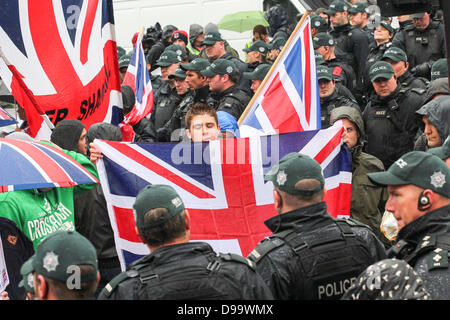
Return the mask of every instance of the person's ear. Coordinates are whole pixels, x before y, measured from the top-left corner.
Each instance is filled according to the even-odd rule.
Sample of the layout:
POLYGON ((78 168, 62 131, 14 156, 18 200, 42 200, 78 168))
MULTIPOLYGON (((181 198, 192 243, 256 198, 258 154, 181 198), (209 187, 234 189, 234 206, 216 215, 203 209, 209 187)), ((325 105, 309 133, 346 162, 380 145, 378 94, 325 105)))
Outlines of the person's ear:
POLYGON ((46 300, 46 299, 48 295, 48 284, 47 284, 45 279, 42 275, 36 274, 35 285, 35 296, 40 300, 46 300))
POLYGON ((186 134, 188 138, 192 140, 191 133, 189 129, 186 129, 186 134))

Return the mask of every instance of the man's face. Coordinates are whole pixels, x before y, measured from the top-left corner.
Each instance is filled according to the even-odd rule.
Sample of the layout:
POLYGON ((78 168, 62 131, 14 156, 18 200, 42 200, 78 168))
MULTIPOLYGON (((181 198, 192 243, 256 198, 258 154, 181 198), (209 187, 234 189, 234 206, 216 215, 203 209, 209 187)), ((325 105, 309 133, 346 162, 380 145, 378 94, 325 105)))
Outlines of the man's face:
POLYGON ((196 39, 194 43, 194 46, 198 48, 202 47, 201 44, 204 40, 204 33, 203 33, 199 35, 196 39))
POLYGON ((337 12, 333 15, 330 15, 330 20, 332 25, 335 27, 347 24, 348 22, 348 13, 346 12, 337 12))
POLYGON ((174 73, 178 67, 180 63, 175 63, 165 67, 161 67, 161 74, 162 78, 164 81, 168 81, 169 79, 168 77, 169 75, 174 73))
POLYGON ((247 55, 248 55, 248 63, 250 64, 261 60, 259 58, 260 56, 259 52, 253 51, 249 51, 247 55))
POLYGON ((327 49, 326 51, 326 46, 321 46, 315 50, 320 53, 325 60, 326 53, 327 49))
POLYGON ((383 43, 388 41, 389 39, 390 41, 391 36, 388 30, 382 26, 380 25, 375 29, 374 34, 374 39, 379 43, 383 43))
POLYGON ((430 17, 428 13, 425 13, 423 17, 421 18, 412 18, 412 21, 415 27, 419 30, 423 30, 427 28, 430 22, 430 17))
POLYGON ((406 225, 410 223, 424 214, 424 212, 418 210, 418 200, 422 189, 414 185, 401 185, 399 186, 388 186, 387 189, 389 196, 385 206, 385 210, 392 212, 394 216, 398 223, 398 227, 399 231, 406 225))
POLYGON ((323 12, 322 12, 318 14, 320 15, 319 16, 325 19, 328 25, 329 23, 329 16, 323 12))
POLYGON ((424 133, 426 135, 428 148, 429 147, 430 148, 440 147, 443 143, 435 126, 429 121, 428 117, 424 115, 422 118, 423 123, 425 124, 424 133))
POLYGON ((366 21, 366 16, 364 16, 364 14, 360 12, 356 13, 354 13, 350 14, 350 20, 353 26, 362 27, 364 22, 366 21))
POLYGON ((178 95, 182 95, 186 93, 187 92, 189 87, 187 81, 186 83, 185 79, 179 78, 175 78, 175 87, 178 95))
POLYGON ((397 78, 401 76, 408 70, 409 64, 409 63, 404 61, 400 61, 396 62, 390 59, 386 59, 385 61, 391 64, 394 70, 395 74, 395 75, 397 78))
POLYGON ((126 74, 127 70, 127 67, 123 67, 119 69, 120 78, 120 82, 122 83, 126 74))
POLYGON ((198 115, 193 117, 191 121, 190 128, 186 130, 187 135, 193 142, 197 142, 217 140, 219 136, 220 132, 220 127, 217 123, 214 117, 208 114, 198 115))
POLYGON ((194 90, 197 89, 198 89, 206 85, 207 81, 205 81, 205 78, 201 76, 196 72, 195 71, 187 70, 186 73, 186 82, 190 88, 194 90))
POLYGON ((186 45, 184 41, 180 39, 176 39, 171 43, 173 44, 183 46, 181 47, 186 48, 186 45))
POLYGON ((335 83, 332 79, 331 81, 326 79, 320 79, 319 82, 319 90, 320 98, 325 98, 331 95, 334 91, 335 85, 335 83))
POLYGON ((77 151, 82 154, 87 155, 87 149, 86 138, 86 134, 87 132, 85 128, 84 128, 80 136, 77 146, 77 151))
POLYGON ((351 121, 345 118, 344 118, 340 120, 342 120, 344 128, 343 134, 342 135, 343 141, 348 147, 349 148, 355 147, 358 143, 358 132, 356 127, 354 123, 351 121))
POLYGON ((216 74, 216 75, 212 77, 208 77, 208 81, 209 87, 211 91, 219 93, 223 91, 224 85, 224 81, 223 77, 225 76, 218 74, 216 74))
POLYGON ((257 79, 253 79, 252 82, 251 86, 251 90, 254 92, 256 92, 257 88, 258 89, 262 82, 262 80, 257 79))
POLYGON ((397 84, 396 79, 393 75, 390 79, 380 78, 379 78, 372 82, 374 88, 377 94, 381 97, 386 97, 390 94, 397 88, 397 84))
POLYGON ((224 48, 224 43, 220 41, 216 41, 213 45, 206 45, 205 49, 206 55, 207 55, 209 59, 216 59, 220 58, 224 53, 225 55, 224 48))

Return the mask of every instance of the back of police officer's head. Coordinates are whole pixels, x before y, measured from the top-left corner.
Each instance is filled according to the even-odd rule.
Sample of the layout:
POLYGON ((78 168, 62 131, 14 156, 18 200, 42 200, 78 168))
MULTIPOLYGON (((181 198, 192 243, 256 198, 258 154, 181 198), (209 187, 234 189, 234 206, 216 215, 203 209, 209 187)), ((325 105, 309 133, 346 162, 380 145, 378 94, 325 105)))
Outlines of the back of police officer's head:
POLYGON ((265 176, 265 181, 272 181, 274 188, 274 193, 275 207, 279 213, 284 213, 296 209, 315 204, 323 201, 324 193, 324 188, 325 182, 320 165, 313 159, 309 156, 293 152, 288 154, 282 158, 278 164, 273 167, 265 176))
POLYGON ((149 185, 140 191, 133 206, 134 210, 137 233, 141 240, 148 245, 151 250, 162 246, 189 241, 190 233, 190 229, 188 216, 185 212, 185 208, 183 202, 177 192, 171 186, 165 185, 149 185))
POLYGON ((100 278, 98 270, 98 266, 96 250, 89 240, 77 232, 73 231, 57 231, 44 238, 37 248, 35 254, 32 258, 32 267, 34 274, 34 286, 35 298, 42 300, 66 300, 91 299, 98 285, 100 278))

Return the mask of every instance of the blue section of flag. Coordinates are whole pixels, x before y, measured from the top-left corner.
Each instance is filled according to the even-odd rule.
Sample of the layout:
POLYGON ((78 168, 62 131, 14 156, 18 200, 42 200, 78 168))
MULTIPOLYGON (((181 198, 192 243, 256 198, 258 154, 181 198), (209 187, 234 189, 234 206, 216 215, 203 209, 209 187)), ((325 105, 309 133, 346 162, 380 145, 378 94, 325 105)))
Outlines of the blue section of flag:
POLYGON ((286 71, 288 75, 296 89, 298 93, 301 98, 303 97, 303 86, 304 88, 303 79, 302 53, 302 41, 298 41, 294 44, 291 52, 294 52, 298 54, 292 54, 287 56, 284 63, 286 71))

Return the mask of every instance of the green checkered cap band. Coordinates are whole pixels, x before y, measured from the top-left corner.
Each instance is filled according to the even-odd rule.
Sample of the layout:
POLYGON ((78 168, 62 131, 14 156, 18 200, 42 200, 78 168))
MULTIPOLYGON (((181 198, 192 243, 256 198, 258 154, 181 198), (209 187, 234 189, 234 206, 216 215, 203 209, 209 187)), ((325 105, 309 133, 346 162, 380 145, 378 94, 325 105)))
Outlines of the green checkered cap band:
POLYGON ((333 15, 337 13, 335 12, 344 12, 348 10, 349 8, 349 7, 345 2, 338 0, 336 0, 332 2, 327 10, 325 10, 325 13, 329 15, 333 15))
POLYGON ((201 58, 196 58, 191 62, 187 64, 181 64, 180 66, 182 69, 188 71, 186 70, 198 71, 205 70, 210 64, 210 62, 205 59, 201 58))
POLYGON ((379 185, 414 185, 424 189, 430 189, 435 192, 450 198, 450 170, 444 162, 436 156, 426 152, 418 151, 412 151, 404 155, 391 165, 387 171, 367 174, 370 180, 379 185))
POLYGON ((226 74, 231 76, 237 74, 237 69, 234 63, 231 61, 223 59, 217 59, 209 66, 204 70, 201 71, 201 75, 202 74, 207 77, 212 77, 218 74, 224 75, 226 74))
POLYGON ((248 53, 253 51, 258 52, 265 54, 266 53, 270 50, 269 46, 266 42, 259 40, 254 42, 253 42, 249 48, 247 48, 243 49, 243 51, 248 53))
POLYGON ((350 13, 364 13, 364 12, 369 14, 370 12, 368 8, 367 4, 359 2, 355 4, 347 11, 350 13))
POLYGON ((290 194, 309 196, 323 189, 325 182, 320 165, 313 159, 309 156, 293 152, 283 157, 277 165, 273 166, 269 172, 265 176, 265 181, 272 181, 274 187, 290 194), (314 179, 321 183, 317 188, 309 190, 295 188, 295 185, 300 181, 305 180, 306 179, 314 179))
POLYGON ((92 265, 94 269, 93 273, 81 275, 81 283, 97 280, 97 275, 98 267, 96 250, 89 240, 82 235, 75 231, 56 231, 43 239, 37 247, 33 261, 33 268, 37 274, 43 275, 44 277, 59 281, 64 283, 73 274, 76 266, 85 265, 92 265))
POLYGON ((183 211, 185 208, 182 200, 173 187, 166 185, 149 185, 140 191, 136 198, 135 202, 133 206, 135 217, 136 226, 140 229, 153 228, 161 225, 183 211), (169 212, 160 218, 160 219, 149 222, 145 222, 144 218, 146 213, 151 210, 157 208, 166 208, 169 212))
POLYGON ((389 79, 394 75, 394 71, 392 66, 390 63, 383 61, 378 61, 370 67, 369 74, 369 76, 372 82, 379 78, 389 79))
POLYGON ((322 46, 335 46, 335 42, 332 36, 326 33, 319 33, 315 35, 313 39, 313 45, 315 50, 321 47, 322 46))
POLYGON ((161 55, 159 59, 157 60, 156 65, 160 66, 161 67, 167 67, 173 64, 180 62, 182 62, 182 58, 175 52, 170 50, 165 50, 161 55))
POLYGON ((382 59, 384 59, 388 58, 396 62, 402 61, 407 62, 407 56, 405 52, 401 49, 396 47, 390 47, 383 55, 382 59))
POLYGON ((445 78, 448 77, 448 69, 447 62, 446 58, 442 58, 433 63, 431 70, 431 81, 441 78, 445 78))

